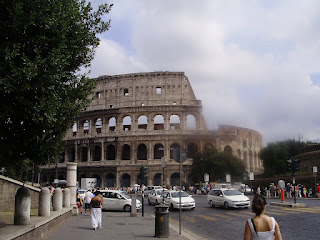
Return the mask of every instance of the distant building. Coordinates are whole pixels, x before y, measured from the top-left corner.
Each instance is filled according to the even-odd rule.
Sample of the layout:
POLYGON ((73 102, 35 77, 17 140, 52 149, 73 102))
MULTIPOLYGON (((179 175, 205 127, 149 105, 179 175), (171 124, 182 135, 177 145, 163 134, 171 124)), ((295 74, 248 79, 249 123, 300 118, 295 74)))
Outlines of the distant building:
MULTIPOLYGON (((251 129, 222 125, 215 131, 208 131, 202 112, 201 100, 197 100, 188 79, 183 72, 151 72, 96 77, 97 85, 93 96, 93 100, 84 113, 79 116, 74 124, 68 131, 65 137, 66 142, 64 156, 58 164, 59 179, 66 179, 66 162, 78 162, 78 180, 80 184, 82 178, 97 178, 99 187, 128 187, 140 182, 139 169, 142 164, 150 168, 147 181, 148 185, 162 185, 162 177, 161 158, 165 157, 168 161, 165 170, 165 185, 176 185, 179 181, 179 164, 173 160, 173 150, 181 146, 188 151, 188 158, 183 164, 182 178, 184 182, 189 182, 189 175, 191 170, 193 154, 206 148, 215 148, 220 151, 230 152, 244 161, 248 170, 259 174, 263 169, 262 162, 257 155, 262 147, 262 137, 260 133, 251 129)), ((55 164, 42 167, 42 182, 52 182, 55 175, 55 164)))

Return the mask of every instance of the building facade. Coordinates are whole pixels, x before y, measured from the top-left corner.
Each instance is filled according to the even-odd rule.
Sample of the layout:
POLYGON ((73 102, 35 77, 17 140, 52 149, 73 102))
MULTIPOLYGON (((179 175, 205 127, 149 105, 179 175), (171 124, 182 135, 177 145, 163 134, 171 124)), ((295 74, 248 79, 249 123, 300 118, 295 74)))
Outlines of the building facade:
POLYGON ((187 159, 182 165, 182 181, 188 183, 192 164, 192 156, 197 151, 201 151, 205 148, 215 148, 220 151, 226 151, 231 152, 245 162, 248 171, 259 173, 263 171, 262 162, 257 155, 262 147, 262 135, 256 131, 249 129, 223 125, 214 131, 208 131, 202 112, 201 100, 197 100, 188 79, 183 72, 150 72, 108 76, 102 76, 95 79, 97 83, 92 102, 69 129, 65 137, 66 142, 64 157, 55 165, 47 165, 42 168, 42 182, 53 182, 57 170, 59 179, 65 179, 67 162, 78 162, 78 182, 82 178, 97 178, 99 187, 128 187, 140 182, 140 165, 147 166, 149 171, 146 185, 162 185, 163 180, 161 164, 161 159, 165 157, 167 165, 164 171, 165 184, 171 186, 179 183, 179 164, 173 160, 173 152, 175 148, 183 147, 187 152, 187 159))

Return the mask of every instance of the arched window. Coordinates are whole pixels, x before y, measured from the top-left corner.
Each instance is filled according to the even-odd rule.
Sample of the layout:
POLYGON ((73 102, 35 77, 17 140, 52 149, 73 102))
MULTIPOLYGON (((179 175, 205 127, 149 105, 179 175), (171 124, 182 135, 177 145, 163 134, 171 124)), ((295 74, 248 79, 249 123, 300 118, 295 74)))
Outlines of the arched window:
POLYGON ((180 128, 180 117, 177 115, 171 115, 170 120, 170 130, 179 130, 180 128))
POLYGON ((131 178, 130 180, 130 175, 126 174, 123 174, 121 179, 120 182, 121 187, 130 187, 130 182, 131 178))
POLYGON ((161 159, 164 155, 164 148, 162 144, 156 144, 154 147, 154 159, 161 159))
POLYGON ((170 179, 171 185, 172 186, 179 185, 179 181, 180 177, 179 173, 176 172, 172 174, 170 179))
POLYGON ((115 146, 111 144, 108 144, 106 148, 106 160, 115 160, 116 158, 116 153, 115 146))
POLYGON ((176 143, 175 143, 171 145, 170 148, 170 159, 173 159, 173 154, 175 149, 180 148, 180 145, 176 143))
POLYGON ((131 117, 129 116, 127 116, 123 118, 123 130, 126 131, 130 131, 131 129, 131 117))
POLYGON ((162 185, 161 182, 161 173, 158 173, 154 175, 154 178, 153 185, 157 186, 161 186, 162 185))
POLYGON ((163 130, 164 128, 164 117, 161 115, 156 115, 154 118, 154 130, 163 130))
POLYGON ((145 144, 140 144, 138 147, 137 155, 137 159, 140 160, 147 160, 147 148, 145 144))
POLYGON ((111 117, 109 120, 108 124, 109 126, 109 132, 112 132, 116 130, 116 118, 115 117, 111 117))
POLYGON ((131 159, 130 155, 131 153, 130 146, 128 144, 124 144, 122 148, 122 160, 129 160, 131 159))
POLYGON ((84 134, 88 134, 89 133, 89 129, 90 125, 88 120, 85 120, 83 124, 83 126, 84 134))
POLYGON ((139 115, 138 122, 138 129, 143 129, 147 130, 147 121, 148 121, 146 116, 144 115, 140 116, 139 115))
POLYGON ((224 147, 224 152, 226 152, 232 154, 232 148, 228 145, 224 147))
POLYGON ((102 119, 101 118, 97 118, 95 125, 96 125, 96 133, 101 133, 102 125, 102 119))
POLYGON ((186 120, 186 124, 187 130, 196 130, 196 119, 194 115, 190 114, 188 116, 187 114, 186 120))
POLYGON ((92 159, 94 161, 101 161, 101 147, 99 146, 95 146, 93 150, 93 154, 92 159))
POLYGON ((80 158, 81 162, 87 162, 88 158, 88 151, 87 147, 82 147, 80 150, 80 158))

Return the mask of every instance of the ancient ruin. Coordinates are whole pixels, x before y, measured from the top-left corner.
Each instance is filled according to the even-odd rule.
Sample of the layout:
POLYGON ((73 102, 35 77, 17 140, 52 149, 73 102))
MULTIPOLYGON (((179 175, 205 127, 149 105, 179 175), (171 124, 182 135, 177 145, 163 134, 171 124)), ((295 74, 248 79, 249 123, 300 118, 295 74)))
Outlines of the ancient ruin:
MULTIPOLYGON (((91 103, 68 131, 65 137, 66 142, 64 156, 57 165, 58 179, 66 179, 66 163, 71 162, 78 162, 78 172, 77 179, 80 184, 80 178, 97 178, 99 187, 128 187, 140 182, 139 169, 142 164, 150 168, 146 185, 162 185, 162 177, 161 158, 165 157, 167 164, 165 171, 165 184, 171 186, 177 184, 179 179, 179 164, 173 160, 173 152, 175 148, 182 147, 188 152, 188 159, 183 163, 182 180, 188 184, 192 163, 192 156, 195 151, 200 151, 206 148, 215 148, 221 151, 226 151, 230 152, 244 161, 248 172, 261 173, 263 166, 258 154, 262 146, 262 137, 260 133, 254 130, 239 127, 222 125, 217 130, 209 131, 202 113, 201 101, 197 100, 188 79, 183 72, 151 72, 96 77, 97 84, 91 103)), ((56 164, 42 167, 42 182, 52 182, 55 177, 56 164)))

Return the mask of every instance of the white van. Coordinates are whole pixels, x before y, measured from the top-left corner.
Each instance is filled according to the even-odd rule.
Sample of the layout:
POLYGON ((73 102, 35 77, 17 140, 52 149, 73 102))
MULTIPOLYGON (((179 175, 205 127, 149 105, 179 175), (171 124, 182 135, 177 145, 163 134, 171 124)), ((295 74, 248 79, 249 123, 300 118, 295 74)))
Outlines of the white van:
MULTIPOLYGON (((123 210, 127 212, 130 212, 131 210, 131 203, 132 201, 130 197, 124 193, 118 190, 99 190, 101 194, 103 197, 104 205, 103 209, 108 210, 123 210)), ((138 200, 136 200, 136 208, 137 210, 141 209, 141 202, 138 200)))

